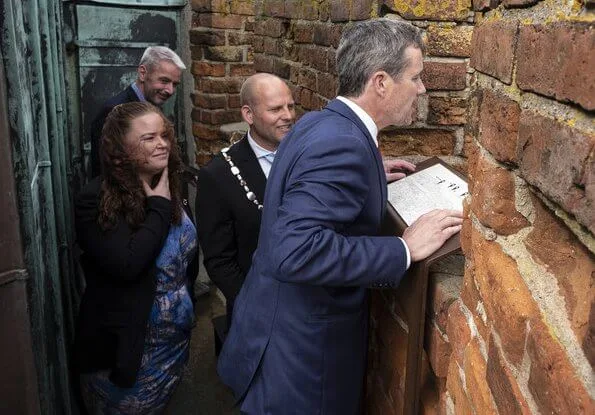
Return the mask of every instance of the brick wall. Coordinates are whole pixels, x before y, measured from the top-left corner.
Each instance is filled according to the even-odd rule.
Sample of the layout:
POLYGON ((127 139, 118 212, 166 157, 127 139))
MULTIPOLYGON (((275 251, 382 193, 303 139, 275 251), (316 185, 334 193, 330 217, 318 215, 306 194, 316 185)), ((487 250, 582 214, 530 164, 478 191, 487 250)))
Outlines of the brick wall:
MULTIPOLYGON (((594 1, 562 0, 316 0, 192 1, 194 16, 191 36, 195 84, 193 120, 199 166, 224 146, 240 120, 238 93, 242 80, 255 71, 272 72, 287 80, 298 105, 298 113, 321 108, 334 96, 337 85, 334 55, 343 26, 351 21, 387 16, 406 19, 424 30, 428 50, 423 77, 428 93, 419 100, 416 123, 406 128, 381 131, 380 142, 383 155, 416 161, 436 154, 469 175, 471 195, 465 208, 469 214, 461 236, 465 256, 451 256, 432 270, 428 296, 423 378, 422 412, 443 413, 592 413, 595 394, 593 316, 595 245, 594 233, 595 109, 595 64, 594 1)), ((404 331, 392 291, 374 291, 371 303, 370 367, 367 379, 367 411, 370 415, 400 413, 404 398, 404 331)))

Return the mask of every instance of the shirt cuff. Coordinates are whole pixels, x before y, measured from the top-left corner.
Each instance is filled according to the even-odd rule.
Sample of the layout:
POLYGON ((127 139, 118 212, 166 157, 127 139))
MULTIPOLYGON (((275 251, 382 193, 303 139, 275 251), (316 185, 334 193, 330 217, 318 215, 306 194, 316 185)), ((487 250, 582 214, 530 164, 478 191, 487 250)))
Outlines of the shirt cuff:
POLYGON ((403 238, 399 237, 398 237, 402 242, 406 252, 407 262, 406 269, 410 269, 409 268, 411 264, 411 257, 409 249, 406 243, 403 238))

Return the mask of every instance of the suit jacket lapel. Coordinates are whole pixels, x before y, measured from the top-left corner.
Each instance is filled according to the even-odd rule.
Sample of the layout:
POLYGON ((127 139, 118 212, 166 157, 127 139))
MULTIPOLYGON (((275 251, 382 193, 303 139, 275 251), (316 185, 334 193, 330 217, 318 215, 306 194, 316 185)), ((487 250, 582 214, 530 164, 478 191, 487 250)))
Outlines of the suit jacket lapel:
POLYGON ((248 187, 256 194, 258 200, 262 203, 264 200, 264 193, 266 185, 266 178, 258 160, 257 159, 248 141, 247 136, 245 136, 238 142, 232 146, 229 153, 232 159, 239 169, 242 176, 247 183, 248 187))
POLYGON ((349 119, 358 126, 358 127, 366 137, 369 145, 372 151, 375 156, 381 191, 382 205, 384 207, 387 201, 387 182, 381 155, 379 150, 365 125, 357 115, 345 104, 339 100, 335 99, 330 101, 326 108, 343 116, 349 119))

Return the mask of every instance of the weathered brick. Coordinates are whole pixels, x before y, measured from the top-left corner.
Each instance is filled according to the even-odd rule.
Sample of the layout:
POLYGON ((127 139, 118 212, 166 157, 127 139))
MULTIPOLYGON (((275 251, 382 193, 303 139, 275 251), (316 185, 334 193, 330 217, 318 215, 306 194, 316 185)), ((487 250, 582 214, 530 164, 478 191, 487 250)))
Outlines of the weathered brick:
POLYGON ((515 56, 516 38, 518 24, 513 21, 487 21, 474 28, 472 42, 471 66, 482 72, 495 77, 508 84, 511 84, 513 65, 515 56))
POLYGON ((342 31, 342 26, 338 24, 334 24, 318 23, 313 28, 314 31, 313 36, 313 42, 318 45, 326 46, 330 46, 337 47, 341 37, 342 31))
POLYGON ((428 354, 429 361, 431 365, 434 374, 438 377, 445 378, 448 373, 449 358, 451 353, 451 347, 445 335, 433 321, 429 320, 426 325, 424 347, 428 354))
POLYGON ((528 382, 528 386, 541 413, 570 414, 584 414, 595 413, 595 405, 584 385, 580 380, 564 348, 553 335, 552 330, 540 320, 533 325, 528 337, 527 352, 531 360, 531 369, 528 382))
POLYGON ((447 332, 448 312, 450 306, 460 295, 462 283, 462 275, 456 275, 445 273, 431 272, 428 283, 428 292, 427 311, 428 317, 434 321, 443 332, 447 332))
POLYGON ((505 6, 504 7, 508 8, 517 7, 524 7, 536 4, 537 3, 542 0, 502 0, 501 4, 505 6))
POLYGON ((218 109, 225 108, 227 100, 227 95, 223 94, 206 94, 195 91, 192 95, 193 101, 193 105, 197 107, 211 109, 218 109))
POLYGON ((352 0, 330 0, 330 18, 332 22, 343 22, 349 20, 350 8, 352 0))
MULTIPOLYGON (((595 261, 591 253, 561 221, 537 197, 532 196, 535 213, 535 219, 532 230, 525 240, 525 245, 535 261, 544 266, 555 276, 566 306, 566 310, 573 329, 579 342, 583 343, 588 334, 590 313, 595 299, 591 288, 595 274, 595 261)), ((584 350, 590 360, 594 362, 593 350, 584 350)))
POLYGON ((261 36, 255 35, 253 39, 253 41, 252 48, 254 53, 264 53, 264 44, 265 36, 261 36))
POLYGON ((595 234, 595 215, 593 215, 593 206, 595 206, 595 158, 592 153, 595 145, 595 135, 584 133, 561 123, 528 110, 524 110, 521 114, 519 133, 518 159, 521 173, 528 182, 537 187, 551 199, 559 204, 568 212, 573 214, 579 222, 595 234))
POLYGON ((193 61, 191 69, 192 74, 199 76, 207 76, 220 77, 225 76, 226 69, 225 64, 221 63, 210 63, 202 61, 193 61))
POLYGON ((330 99, 334 98, 337 94, 338 84, 338 80, 335 76, 325 73, 318 73, 317 76, 317 92, 325 97, 330 99))
POLYGON ((285 0, 263 0, 263 13, 265 16, 278 17, 285 17, 285 0))
POLYGON ((262 54, 254 54, 254 68, 256 72, 264 72, 273 73, 273 58, 262 54))
POLYGON ((487 89, 482 92, 482 100, 480 112, 479 129, 480 129, 479 140, 487 150, 491 152, 495 159, 505 163, 517 164, 517 157, 516 150, 517 146, 520 112, 520 107, 517 102, 499 93, 487 89))
POLYGON ((472 9, 475 11, 485 11, 493 9, 497 7, 500 2, 500 0, 473 0, 472 3, 472 9))
MULTIPOLYGON (((467 259, 466 264, 465 272, 461 294, 461 303, 471 312, 471 316, 479 334, 482 339, 488 339, 490 334, 490 329, 487 325, 488 323, 485 311, 484 301, 477 287, 475 280, 475 265, 468 260, 467 259)), ((455 346, 453 340, 450 339, 453 350, 455 346)), ((468 229, 472 229, 470 226, 468 229)))
POLYGON ((288 79, 290 75, 290 67, 289 63, 283 60, 278 58, 274 58, 273 63, 273 73, 281 78, 286 79, 288 79))
POLYGON ((285 16, 289 18, 295 19, 306 20, 317 20, 319 17, 319 10, 320 6, 319 2, 308 1, 294 0, 286 0, 285 5, 285 16))
POLYGON ((434 0, 430 1, 420 0, 383 0, 383 4, 396 12, 405 19, 410 20, 418 20, 459 21, 465 21, 470 11, 470 2, 457 0, 434 0))
POLYGON ((466 86, 467 67, 465 62, 446 62, 426 61, 424 64, 424 68, 421 76, 424 84, 427 90, 463 90, 466 86))
POLYGON ((289 25, 285 24, 281 19, 265 19, 256 21, 254 34, 261 35, 277 38, 284 36, 286 32, 289 25))
POLYGON ((481 223, 501 235, 511 235, 528 226, 528 220, 516 210, 515 203, 515 185, 513 173, 491 162, 485 156, 480 156, 476 168, 474 178, 475 183, 472 194, 470 209, 481 223))
POLYGON ((243 60, 244 52, 244 48, 240 46, 208 46, 204 48, 204 55, 205 59, 213 61, 226 62, 240 62, 243 60))
POLYGON ((464 359, 464 351, 468 344, 472 338, 471 330, 464 310, 466 309, 461 300, 457 300, 452 303, 448 310, 448 323, 446 333, 448 337, 452 352, 451 360, 458 362, 458 364, 463 365, 464 359))
POLYGON ((474 409, 477 414, 498 414, 492 395, 486 382, 486 372, 487 364, 481 352, 477 339, 475 339, 468 344, 465 350, 464 357, 464 370, 467 389, 469 398, 474 409))
POLYGON ((540 316, 539 311, 531 294, 524 281, 520 275, 515 261, 503 252, 501 247, 497 243, 486 241, 480 233, 474 230, 471 236, 474 253, 475 273, 475 279, 484 302, 485 311, 488 319, 501 338, 504 351, 509 362, 518 366, 523 358, 525 341, 527 332, 527 322, 537 320, 540 316))
POLYGON ((201 27, 215 28, 228 29, 241 29, 243 25, 244 21, 244 17, 240 15, 224 14, 213 13, 211 14, 200 14, 198 18, 198 22, 201 27))
POLYGON ((454 404, 454 410, 457 415, 472 415, 473 411, 462 380, 459 371, 459 366, 454 358, 450 360, 447 382, 447 388, 454 404))
POLYGON ((240 96, 239 94, 228 94, 227 97, 227 104, 228 108, 239 108, 241 107, 241 103, 240 96))
POLYGON ((254 15, 254 0, 235 0, 230 2, 230 11, 232 14, 247 15, 254 15))
POLYGON ((253 74, 254 74, 254 65, 251 63, 248 63, 244 64, 230 64, 229 69, 230 67, 230 76, 249 76, 253 74))
POLYGON ((454 131, 435 129, 430 130, 410 129, 397 129, 399 130, 381 131, 380 138, 381 149, 384 156, 388 156, 397 157, 405 155, 414 155, 418 154, 430 156, 437 155, 452 155, 456 141, 456 137, 454 131))
POLYGON ((253 33, 249 32, 233 31, 228 31, 228 43, 230 46, 245 45, 252 45, 254 37, 253 33))
POLYGON ((192 44, 199 45, 203 45, 218 46, 225 45, 225 30, 215 30, 193 29, 189 30, 190 42, 192 44))
POLYGON ((488 356, 486 376, 486 380, 500 414, 515 415, 527 415, 531 414, 526 400, 521 391, 517 382, 516 378, 509 368, 492 336, 490 336, 490 341, 488 351, 488 356))
POLYGON ((427 121, 429 124, 446 125, 461 125, 466 123, 467 119, 467 100, 463 98, 449 97, 429 96, 428 107, 427 121))
POLYGON ((314 26, 310 23, 294 23, 293 28, 293 38, 296 43, 312 43, 314 38, 314 26))
POLYGON ((521 27, 519 41, 519 51, 524 52, 519 54, 517 68, 517 83, 520 88, 553 97, 561 101, 569 101, 580 105, 587 110, 595 110, 595 60, 595 27, 589 23, 574 23, 557 23, 549 25, 533 25, 521 27))
POLYGON ((194 137, 198 140, 216 140, 221 138, 221 134, 218 128, 212 126, 197 122, 193 122, 192 127, 194 137))
POLYGON ((428 54, 434 56, 470 57, 471 53, 471 42, 473 31, 473 26, 446 26, 432 25, 428 27, 426 34, 426 46, 428 54))
POLYGON ((298 74, 298 79, 296 83, 304 87, 312 90, 316 90, 317 85, 316 84, 316 72, 308 68, 300 68, 298 74))
POLYGON ((203 48, 202 46, 192 45, 190 46, 191 58, 193 60, 201 60, 203 57, 203 48))
POLYGON ((197 90, 206 93, 239 93, 241 86, 242 80, 233 78, 200 78, 197 83, 198 87, 197 90))
MULTIPOLYGON (((228 110, 206 110, 200 110, 200 122, 205 124, 218 125, 237 122, 241 121, 240 111, 236 109, 228 110)), ((194 120, 196 118, 193 116, 194 120)))
POLYGON ((227 7, 227 0, 191 0, 191 7, 193 11, 201 13, 215 12, 220 13, 224 13, 228 12, 227 7))
POLYGON ((276 38, 264 37, 264 53, 269 55, 282 56, 284 51, 283 44, 283 40, 276 38))
POLYGON ((350 13, 350 19, 355 21, 360 20, 367 20, 377 16, 377 10, 375 10, 376 0, 358 0, 356 1, 352 1, 350 13))

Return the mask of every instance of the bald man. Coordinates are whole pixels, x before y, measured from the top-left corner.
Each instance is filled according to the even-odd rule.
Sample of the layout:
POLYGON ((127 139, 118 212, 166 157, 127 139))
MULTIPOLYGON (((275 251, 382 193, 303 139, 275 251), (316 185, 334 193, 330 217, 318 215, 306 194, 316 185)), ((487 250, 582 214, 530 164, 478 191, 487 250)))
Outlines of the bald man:
POLYGON ((292 127, 295 120, 294 101, 290 90, 283 80, 271 74, 259 73, 247 78, 240 91, 242 117, 249 126, 249 131, 240 141, 225 149, 200 170, 196 203, 198 236, 204 255, 204 264, 210 278, 225 296, 227 304, 227 329, 230 325, 234 302, 251 264, 251 259, 257 245, 266 181, 279 143, 292 127))

